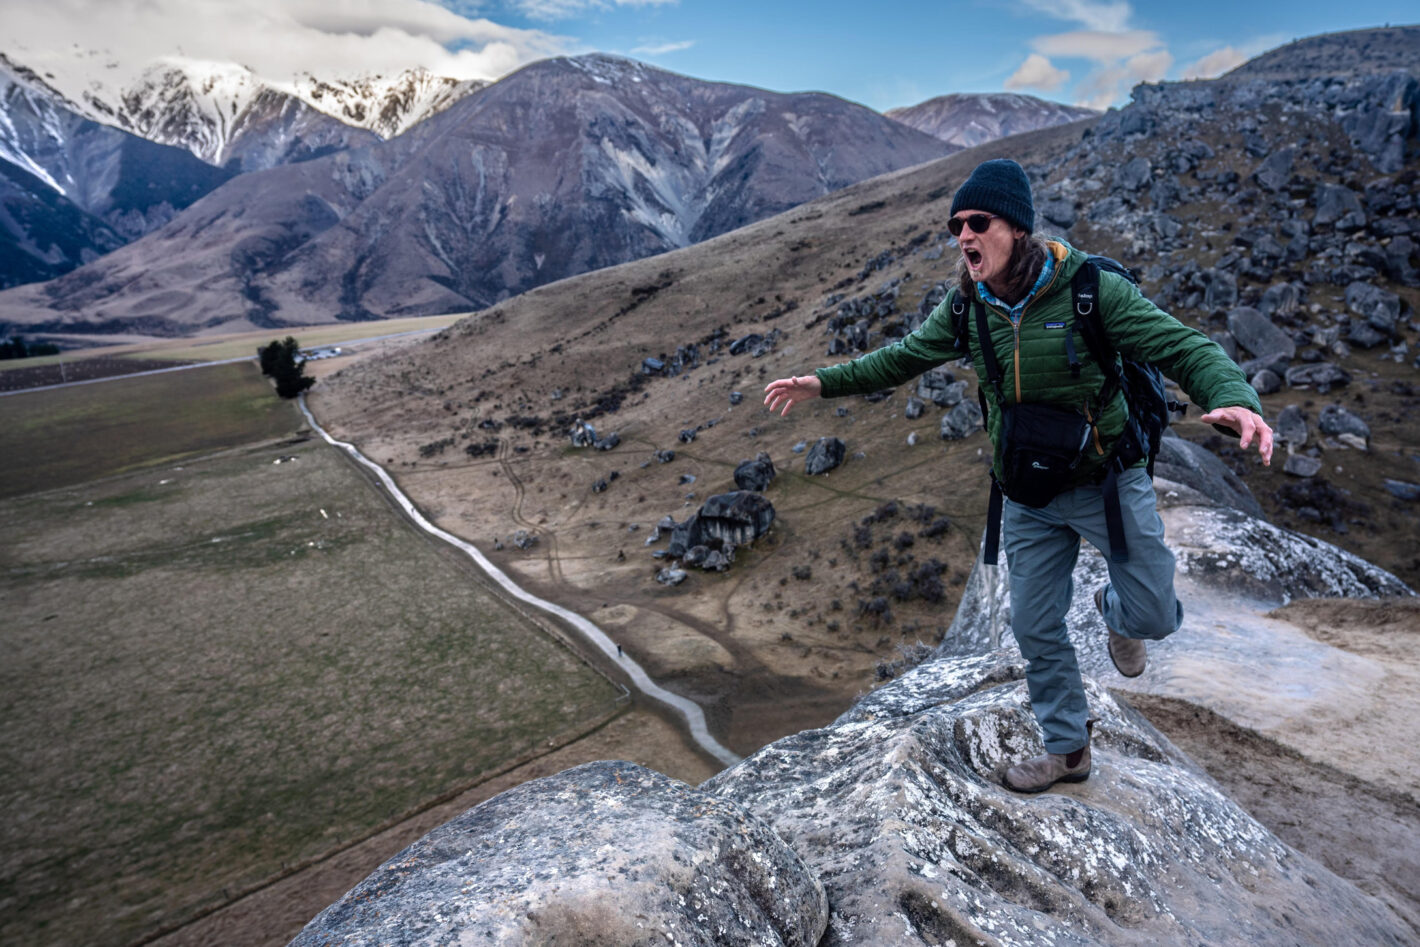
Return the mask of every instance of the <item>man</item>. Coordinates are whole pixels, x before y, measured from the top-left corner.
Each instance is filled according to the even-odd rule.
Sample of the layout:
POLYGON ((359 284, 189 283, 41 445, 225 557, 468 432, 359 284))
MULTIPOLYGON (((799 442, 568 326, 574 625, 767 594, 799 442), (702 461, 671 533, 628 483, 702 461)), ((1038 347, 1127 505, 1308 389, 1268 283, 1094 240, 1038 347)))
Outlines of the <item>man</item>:
MULTIPOLYGON (((971 355, 987 405, 987 429, 994 447, 993 476, 1005 492, 1000 531, 1009 564, 1012 628, 1027 663, 1027 683, 1046 752, 1009 768, 1003 782, 1017 792, 1040 792, 1061 781, 1081 782, 1090 776, 1089 715, 1078 663, 1064 619, 1073 592, 1071 579, 1081 536, 1108 553, 1111 533, 1128 544, 1127 562, 1108 557, 1110 582, 1093 593, 1109 633, 1109 653, 1121 675, 1141 675, 1147 658, 1145 641, 1165 638, 1180 626, 1183 612, 1173 593, 1174 557, 1163 541, 1163 527, 1144 460, 1109 475, 1116 447, 1128 429, 1128 408, 1122 391, 1105 385, 1108 375, 1093 359, 1077 324, 1072 282, 1088 255, 1061 242, 1034 237, 1033 195, 1025 172, 1015 161, 996 159, 980 164, 953 197, 948 227, 961 249, 959 282, 919 329, 899 342, 850 362, 766 385, 766 405, 785 414, 799 401, 869 392, 901 384, 946 361, 971 355), (1117 496, 1117 513, 1106 511, 1117 496)), ((1121 275, 1100 271, 1097 305, 1107 342, 1115 353, 1158 365, 1206 410, 1202 420, 1238 437, 1244 450, 1255 442, 1265 464, 1271 464, 1272 436, 1253 387, 1217 344, 1160 310, 1121 275)))

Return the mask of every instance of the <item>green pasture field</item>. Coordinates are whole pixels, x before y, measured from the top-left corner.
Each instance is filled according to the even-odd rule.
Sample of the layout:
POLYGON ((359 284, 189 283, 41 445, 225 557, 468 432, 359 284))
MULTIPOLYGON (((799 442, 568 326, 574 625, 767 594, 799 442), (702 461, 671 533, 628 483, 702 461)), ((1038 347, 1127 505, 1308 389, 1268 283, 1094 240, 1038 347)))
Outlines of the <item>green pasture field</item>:
POLYGON ((0 498, 88 482, 94 479, 248 443, 289 436, 305 425, 294 403, 281 401, 253 363, 239 363, 0 396, 0 498))
MULTIPOLYGON (((311 440, 253 446, 74 486, 0 500, 0 648, 0 931, 0 943, 124 945, 186 920, 301 862, 329 852, 558 737, 585 733, 617 712, 617 689, 491 594, 460 558, 420 533, 334 448, 311 440)), ((148 459, 191 449, 183 443, 149 446, 148 459)), ((54 469, 73 476, 82 462, 68 454, 54 469)), ((111 393, 119 382, 89 387, 111 393)))

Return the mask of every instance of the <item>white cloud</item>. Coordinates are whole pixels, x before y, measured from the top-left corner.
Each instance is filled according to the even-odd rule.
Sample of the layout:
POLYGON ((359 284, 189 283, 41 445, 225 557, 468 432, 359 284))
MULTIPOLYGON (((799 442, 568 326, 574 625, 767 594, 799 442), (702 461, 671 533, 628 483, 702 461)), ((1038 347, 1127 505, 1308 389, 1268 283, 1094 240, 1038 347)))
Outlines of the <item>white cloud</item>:
POLYGON ((663 55, 688 49, 695 45, 695 41, 680 41, 638 46, 631 49, 630 52, 637 55, 656 56, 663 55))
POLYGON ((1024 0, 1027 6, 1038 12, 1064 20, 1079 23, 1088 29, 1106 32, 1119 32, 1126 28, 1133 11, 1129 2, 1099 2, 1095 0, 1024 0))
POLYGON ((1230 45, 1221 48, 1201 58, 1182 70, 1182 79, 1214 78, 1240 65, 1250 58, 1230 45))
POLYGON ((136 73, 149 61, 166 56, 242 63, 265 79, 279 82, 304 71, 326 78, 396 72, 419 65, 452 78, 495 79, 533 60, 568 52, 573 41, 544 32, 506 27, 483 18, 470 18, 426 0, 229 0, 48 0, 44 3, 6 3, 6 47, 22 63, 43 72, 51 69, 61 75, 114 63, 104 78, 122 83, 122 73, 136 73))
POLYGON ((1118 32, 1110 32, 1095 30, 1081 30, 1038 37, 1031 41, 1031 46, 1038 52, 1048 57, 1061 58, 1087 58, 1104 65, 1109 65, 1163 46, 1159 35, 1153 31, 1133 30, 1118 32))
POLYGON ((679 0, 510 0, 508 5, 531 18, 547 21, 571 18, 595 10, 605 10, 615 7, 637 7, 671 5, 676 4, 679 0))
POLYGON ((1135 55, 1119 65, 1102 68, 1089 75, 1075 90, 1076 105, 1103 110, 1119 102, 1132 87, 1141 82, 1155 82, 1161 80, 1172 66, 1174 57, 1166 50, 1158 49, 1135 55))
POLYGON ((1045 57, 1037 53, 1031 53, 1018 69, 1004 83, 1005 89, 1016 89, 1031 88, 1049 92, 1059 90, 1069 78, 1069 72, 1056 67, 1045 57))

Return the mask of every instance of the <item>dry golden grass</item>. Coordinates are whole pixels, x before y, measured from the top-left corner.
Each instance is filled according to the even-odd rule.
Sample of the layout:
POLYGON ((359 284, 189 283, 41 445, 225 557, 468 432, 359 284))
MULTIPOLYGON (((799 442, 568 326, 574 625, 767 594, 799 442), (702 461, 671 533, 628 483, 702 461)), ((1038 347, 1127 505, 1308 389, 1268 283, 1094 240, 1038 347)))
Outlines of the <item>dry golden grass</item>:
POLYGON ((0 642, 9 658, 0 664, 0 801, 7 815, 0 830, 0 941, 33 944, 123 944, 174 924, 413 812, 529 751, 595 726, 617 711, 617 688, 496 598, 462 561, 413 529, 334 448, 308 441, 254 448, 0 502, 0 597, 6 616, 0 642))

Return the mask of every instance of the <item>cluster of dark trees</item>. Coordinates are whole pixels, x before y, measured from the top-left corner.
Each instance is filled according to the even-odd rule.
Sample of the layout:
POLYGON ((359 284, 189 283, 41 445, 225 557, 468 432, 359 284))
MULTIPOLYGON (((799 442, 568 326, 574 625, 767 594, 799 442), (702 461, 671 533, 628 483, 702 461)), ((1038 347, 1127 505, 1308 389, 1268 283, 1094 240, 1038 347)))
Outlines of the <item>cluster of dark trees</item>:
POLYGON ((58 346, 52 343, 27 343, 18 335, 0 343, 0 360, 20 359, 37 356, 58 354, 60 350, 58 346))
POLYGON ((257 351, 262 373, 274 380, 277 393, 282 398, 294 398, 312 386, 315 380, 304 375, 305 358, 299 358, 299 346, 295 338, 289 336, 282 340, 274 340, 268 345, 259 347, 257 351))

